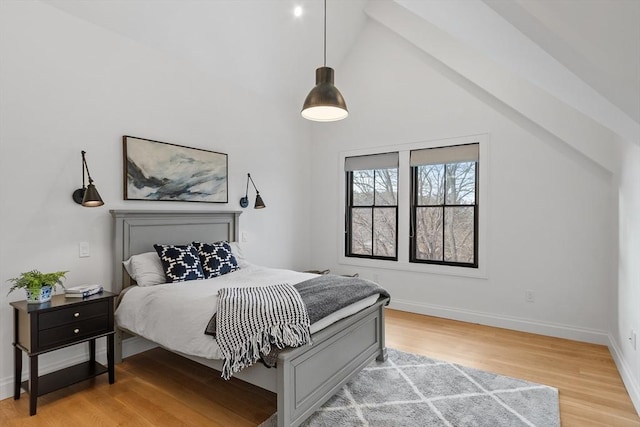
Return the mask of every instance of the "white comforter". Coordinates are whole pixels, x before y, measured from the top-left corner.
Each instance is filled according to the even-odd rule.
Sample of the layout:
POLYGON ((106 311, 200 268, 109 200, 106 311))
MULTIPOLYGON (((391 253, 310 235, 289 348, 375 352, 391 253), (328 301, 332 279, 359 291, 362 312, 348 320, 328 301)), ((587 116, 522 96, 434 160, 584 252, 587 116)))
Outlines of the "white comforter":
MULTIPOLYGON (((115 313, 115 318, 117 326, 156 343, 168 349, 186 354, 212 359, 222 358, 219 348, 214 338, 204 334, 207 324, 216 311, 218 290, 227 287, 265 286, 283 283, 295 284, 318 276, 313 274, 249 265, 237 271, 211 279, 182 282, 143 287, 135 286, 127 290, 115 313)), ((315 332, 374 303, 378 299, 378 295, 374 295, 335 313, 311 325, 311 333, 315 332)))

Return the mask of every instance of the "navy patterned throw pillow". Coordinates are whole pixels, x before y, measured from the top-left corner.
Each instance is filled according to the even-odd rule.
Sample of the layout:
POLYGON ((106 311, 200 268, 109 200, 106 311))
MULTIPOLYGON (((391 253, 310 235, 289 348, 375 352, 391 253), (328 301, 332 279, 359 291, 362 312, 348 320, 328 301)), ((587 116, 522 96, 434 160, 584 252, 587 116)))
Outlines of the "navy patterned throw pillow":
POLYGON ((193 246, 196 248, 199 255, 203 271, 206 278, 212 278, 235 271, 239 269, 237 261, 232 252, 229 244, 224 241, 219 241, 221 242, 207 243, 193 242, 193 246))
POLYGON ((165 245, 155 244, 154 247, 160 258, 162 263, 166 279, 168 283, 175 282, 204 279, 204 275, 196 248, 191 245, 165 245))

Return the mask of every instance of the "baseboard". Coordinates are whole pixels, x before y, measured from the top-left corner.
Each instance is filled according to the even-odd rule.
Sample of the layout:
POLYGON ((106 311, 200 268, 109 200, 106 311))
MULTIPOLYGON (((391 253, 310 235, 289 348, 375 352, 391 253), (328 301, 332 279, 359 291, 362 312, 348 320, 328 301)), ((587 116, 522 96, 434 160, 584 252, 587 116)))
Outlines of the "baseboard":
POLYGON ((146 351, 159 346, 155 343, 138 336, 132 336, 134 337, 127 338, 122 341, 122 354, 123 358, 124 358, 146 351))
MULTIPOLYGON (((88 349, 80 354, 75 355, 71 357, 63 357, 58 360, 45 364, 41 364, 39 360, 39 374, 42 375, 80 363, 88 360, 89 354, 88 349)), ((13 396, 14 377, 10 376, 0 380, 0 400, 2 400, 13 396)), ((107 358, 106 353, 106 348, 96 350, 96 358, 102 363, 106 363, 107 358)), ((23 361, 23 371, 21 381, 25 381, 28 380, 28 368, 29 364, 23 361)), ((13 359, 12 361, 12 371, 13 369, 13 359)), ((21 393, 25 393, 23 389, 21 393)))
POLYGON ((640 415, 640 383, 631 375, 631 370, 622 355, 622 353, 613 336, 609 334, 609 348, 617 368, 637 413, 640 415))
POLYGON ((549 336, 609 346, 610 341, 608 332, 578 327, 511 316, 507 316, 435 305, 418 303, 411 301, 392 299, 390 308, 421 314, 468 322, 549 336))

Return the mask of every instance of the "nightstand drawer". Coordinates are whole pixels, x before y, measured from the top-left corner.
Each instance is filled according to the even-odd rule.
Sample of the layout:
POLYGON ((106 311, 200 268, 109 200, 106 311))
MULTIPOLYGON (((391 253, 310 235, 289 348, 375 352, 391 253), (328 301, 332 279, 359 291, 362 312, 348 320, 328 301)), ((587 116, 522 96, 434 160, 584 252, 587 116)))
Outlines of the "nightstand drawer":
POLYGON ((109 309, 109 304, 107 300, 97 301, 97 302, 72 306, 58 310, 50 311, 39 314, 39 330, 43 330, 57 327, 63 325, 85 320, 97 316, 106 316, 109 309))
POLYGON ((86 319, 81 322, 72 323, 65 325, 40 331, 38 335, 38 346, 40 350, 55 346, 59 346, 72 343, 75 341, 79 341, 91 336, 111 332, 109 318, 106 314, 102 316, 86 319))

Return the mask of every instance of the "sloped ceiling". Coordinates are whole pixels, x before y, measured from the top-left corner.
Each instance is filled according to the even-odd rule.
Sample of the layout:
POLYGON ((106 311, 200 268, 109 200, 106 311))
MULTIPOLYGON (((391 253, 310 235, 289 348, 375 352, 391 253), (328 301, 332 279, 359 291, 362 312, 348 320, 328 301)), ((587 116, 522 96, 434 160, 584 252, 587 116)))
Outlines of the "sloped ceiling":
MULTIPOLYGON (((285 100, 301 107, 304 99, 315 83, 315 69, 323 65, 323 2, 315 0, 47 0, 43 2, 82 19, 207 70, 213 78, 221 78, 222 82, 231 80, 243 87, 265 96, 285 100), (295 5, 303 8, 303 16, 295 17, 293 13, 295 5)), ((363 11, 366 0, 327 0, 327 65, 337 69, 367 19, 363 11)))
MULTIPOLYGON (((336 79, 339 87, 339 67, 367 20, 366 10, 384 2, 400 5, 430 24, 437 26, 480 53, 497 61, 624 138, 640 143, 640 1, 634 0, 483 0, 327 0, 327 65, 337 69, 336 79)), ((213 77, 236 81, 240 85, 267 97, 271 96, 295 104, 300 104, 314 83, 314 70, 323 62, 323 2, 317 0, 48 0, 45 3, 136 41, 208 70, 213 77), (295 18, 292 11, 297 4, 303 7, 303 16, 295 18)))
POLYGON ((506 1, 499 0, 483 0, 493 9, 572 72, 596 90, 635 121, 640 123, 640 1, 634 0, 586 0, 578 2, 571 0, 537 1, 527 0, 506 1))

